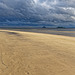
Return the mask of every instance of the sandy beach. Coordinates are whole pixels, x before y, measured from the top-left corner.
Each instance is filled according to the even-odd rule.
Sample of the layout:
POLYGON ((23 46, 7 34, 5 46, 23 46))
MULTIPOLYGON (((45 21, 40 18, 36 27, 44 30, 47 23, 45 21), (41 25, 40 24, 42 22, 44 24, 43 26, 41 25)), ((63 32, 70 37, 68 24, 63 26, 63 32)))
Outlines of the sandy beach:
POLYGON ((23 29, 25 30, 20 29, 16 30, 12 29, 10 30, 0 29, 0 75, 75 75, 75 37, 71 35, 75 34, 75 32, 73 31, 57 31, 57 32, 53 30, 51 31, 44 30, 40 31, 38 29, 36 30, 37 29, 31 30, 27 30, 23 29), (68 33, 73 33, 71 34, 68 33), (50 33, 47 33, 48 32, 50 33), (60 34, 57 34, 58 33, 60 34), (65 36, 66 35, 68 36, 65 36))

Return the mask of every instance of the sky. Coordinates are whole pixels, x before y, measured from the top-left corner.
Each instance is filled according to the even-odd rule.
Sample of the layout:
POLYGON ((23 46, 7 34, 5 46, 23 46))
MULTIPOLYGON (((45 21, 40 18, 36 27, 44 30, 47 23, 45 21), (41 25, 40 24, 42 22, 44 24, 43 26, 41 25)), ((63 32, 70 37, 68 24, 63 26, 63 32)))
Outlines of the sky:
POLYGON ((19 21, 34 24, 32 23, 37 24, 39 25, 40 24, 52 25, 59 26, 59 25, 62 26, 75 26, 74 24, 75 22, 75 0, 0 0, 0 22, 8 22, 8 21, 12 22, 14 21, 18 22, 19 21))

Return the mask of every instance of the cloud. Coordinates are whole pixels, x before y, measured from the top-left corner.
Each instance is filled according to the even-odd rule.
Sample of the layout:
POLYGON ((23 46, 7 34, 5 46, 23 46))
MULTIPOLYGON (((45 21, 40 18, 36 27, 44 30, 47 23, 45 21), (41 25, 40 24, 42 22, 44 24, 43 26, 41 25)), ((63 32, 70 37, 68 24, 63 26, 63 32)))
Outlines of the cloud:
POLYGON ((63 25, 64 22, 66 26, 67 23, 68 25, 72 23, 72 24, 75 23, 75 3, 74 5, 75 1, 75 0, 0 0, 0 18, 3 18, 3 16, 6 21, 7 19, 11 21, 12 19, 12 21, 14 20, 18 20, 28 22, 35 22, 39 24, 40 23, 48 24, 52 24, 56 25, 57 22, 57 25, 63 25), (2 13, 3 12, 5 13, 2 13))

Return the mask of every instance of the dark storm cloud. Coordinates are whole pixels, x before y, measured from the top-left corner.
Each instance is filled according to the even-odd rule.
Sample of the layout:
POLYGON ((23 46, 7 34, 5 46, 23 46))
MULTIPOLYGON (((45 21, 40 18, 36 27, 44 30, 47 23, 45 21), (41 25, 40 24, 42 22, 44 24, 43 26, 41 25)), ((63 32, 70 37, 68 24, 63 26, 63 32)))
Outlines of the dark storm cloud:
POLYGON ((1 18, 6 17, 4 18, 9 20, 11 19, 12 21, 15 20, 16 17, 16 20, 21 20, 19 21, 23 20, 31 22, 41 23, 52 24, 57 25, 61 24, 60 25, 64 23, 69 25, 70 24, 72 23, 72 25, 75 21, 75 0, 0 0, 0 16, 1 18))

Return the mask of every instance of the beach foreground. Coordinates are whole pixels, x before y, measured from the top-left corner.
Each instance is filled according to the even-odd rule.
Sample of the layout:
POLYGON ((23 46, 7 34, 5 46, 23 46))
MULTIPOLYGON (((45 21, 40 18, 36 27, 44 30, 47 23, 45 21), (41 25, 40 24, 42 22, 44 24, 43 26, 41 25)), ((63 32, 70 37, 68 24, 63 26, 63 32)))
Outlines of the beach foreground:
POLYGON ((4 29, 0 30, 0 75, 75 75, 75 37, 66 36, 50 34, 42 33, 36 33, 37 31, 35 33, 33 32, 17 31, 11 30, 2 30, 4 29))

